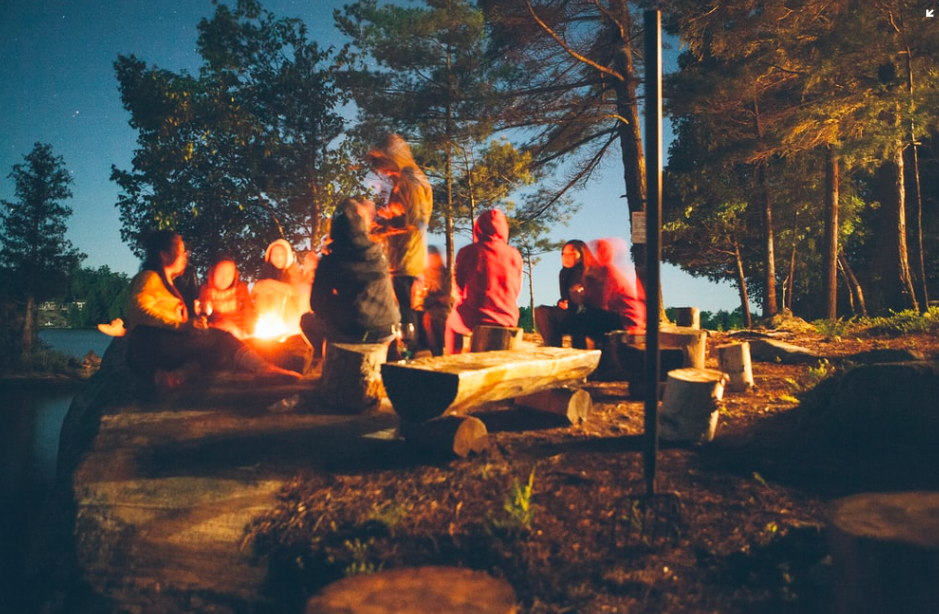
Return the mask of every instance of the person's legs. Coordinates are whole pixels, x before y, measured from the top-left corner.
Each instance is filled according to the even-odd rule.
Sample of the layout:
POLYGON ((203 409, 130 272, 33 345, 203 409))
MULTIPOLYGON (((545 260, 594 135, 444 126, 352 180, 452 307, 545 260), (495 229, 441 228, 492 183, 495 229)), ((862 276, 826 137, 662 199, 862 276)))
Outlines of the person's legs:
POLYGON ((401 316, 402 331, 409 331, 409 326, 416 336, 419 324, 416 314, 413 309, 412 304, 412 291, 417 278, 412 276, 394 276, 392 279, 393 289, 399 305, 401 316))
POLYGON ((472 332, 463 321, 457 310, 453 309, 450 313, 446 321, 444 340, 444 354, 448 355, 461 353, 463 350, 463 336, 472 332))

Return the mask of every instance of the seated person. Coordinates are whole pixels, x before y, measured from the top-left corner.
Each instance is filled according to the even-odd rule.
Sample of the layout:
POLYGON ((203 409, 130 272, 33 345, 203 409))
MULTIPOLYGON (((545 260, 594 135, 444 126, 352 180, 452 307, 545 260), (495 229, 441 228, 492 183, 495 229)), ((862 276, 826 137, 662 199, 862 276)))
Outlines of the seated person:
POLYGON ((449 270, 445 265, 439 249, 435 246, 429 246, 428 251, 427 267, 423 275, 423 293, 422 304, 423 308, 422 325, 423 336, 422 343, 435 356, 443 355, 446 321, 454 303, 449 270))
POLYGON ((226 331, 210 328, 205 317, 192 318, 182 296, 172 281, 186 269, 188 259, 183 239, 173 231, 161 230, 148 235, 145 246, 145 258, 140 271, 132 280, 130 294, 125 311, 125 324, 127 331, 127 362, 132 371, 162 388, 175 388, 203 372, 236 367, 276 381, 296 381, 300 375, 269 363, 248 346, 226 331))
POLYGON ((208 270, 206 282, 202 284, 196 304, 196 315, 206 315, 210 327, 228 331, 237 338, 244 340, 252 335, 256 318, 253 302, 246 283, 240 280, 238 270, 233 258, 229 256, 221 256, 208 270))
POLYGON ((276 318, 278 326, 277 333, 285 336, 300 333, 299 322, 301 314, 308 310, 309 284, 303 271, 296 262, 293 249, 286 240, 278 239, 271 243, 265 251, 265 260, 259 275, 259 281, 252 287, 251 296, 260 318, 276 318))
POLYGON ((606 333, 616 330, 625 330, 631 332, 645 331, 645 302, 643 289, 631 268, 626 263, 628 256, 624 248, 618 255, 615 243, 609 239, 600 239, 595 244, 596 257, 592 256, 589 249, 585 250, 586 267, 583 276, 583 307, 575 316, 571 325, 571 334, 577 338, 588 337, 598 341, 606 333))
POLYGON ((319 339, 342 343, 388 343, 395 337, 395 329, 400 320, 400 314, 391 281, 389 266, 382 246, 371 239, 369 232, 372 221, 368 207, 353 198, 346 198, 337 208, 331 220, 329 252, 321 257, 312 286, 310 303, 313 313, 304 315, 301 323, 303 332, 315 349, 319 339))
POLYGON ((509 233, 508 222, 501 210, 493 209, 480 214, 474 226, 474 242, 460 250, 455 261, 455 281, 457 288, 457 301, 446 322, 445 354, 462 352, 462 335, 470 334, 476 325, 485 325, 516 328, 519 316, 518 300, 521 288, 523 265, 520 252, 507 244, 509 233))
MULTIPOLYGON (((561 347, 564 335, 572 335, 575 317, 583 305, 583 276, 586 264, 585 259, 589 251, 585 243, 579 240, 571 240, 564 244, 561 254, 562 267, 559 274, 559 290, 560 298, 555 306, 542 305, 535 308, 534 315, 535 324, 546 346, 561 347)), ((572 347, 584 347, 584 340, 572 339, 572 347)))

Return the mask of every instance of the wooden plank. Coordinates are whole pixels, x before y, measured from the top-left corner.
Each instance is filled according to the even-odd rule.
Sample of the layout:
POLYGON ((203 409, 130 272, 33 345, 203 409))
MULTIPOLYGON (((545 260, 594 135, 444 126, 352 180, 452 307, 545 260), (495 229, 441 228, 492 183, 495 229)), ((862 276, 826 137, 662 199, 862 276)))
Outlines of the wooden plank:
POLYGON ((463 414, 486 403, 504 400, 582 380, 596 368, 600 359, 600 351, 545 347, 535 347, 522 349, 462 354, 418 359, 406 362, 386 363, 381 367, 385 390, 396 412, 402 419, 417 422, 431 419, 444 414, 463 414))

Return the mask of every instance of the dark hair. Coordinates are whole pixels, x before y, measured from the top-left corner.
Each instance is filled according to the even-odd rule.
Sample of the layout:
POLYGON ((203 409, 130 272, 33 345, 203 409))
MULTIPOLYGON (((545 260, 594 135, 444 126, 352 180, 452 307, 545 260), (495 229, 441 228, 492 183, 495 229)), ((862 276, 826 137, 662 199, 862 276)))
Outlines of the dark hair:
POLYGON ((580 257, 578 262, 585 263, 585 255, 589 253, 589 249, 584 241, 575 239, 567 241, 562 248, 570 246, 574 248, 578 252, 580 257))
POLYGON ((150 270, 162 272, 164 268, 161 252, 170 252, 177 239, 181 239, 180 235, 172 230, 165 229, 148 232, 141 241, 145 251, 144 259, 141 268, 143 270, 150 270))

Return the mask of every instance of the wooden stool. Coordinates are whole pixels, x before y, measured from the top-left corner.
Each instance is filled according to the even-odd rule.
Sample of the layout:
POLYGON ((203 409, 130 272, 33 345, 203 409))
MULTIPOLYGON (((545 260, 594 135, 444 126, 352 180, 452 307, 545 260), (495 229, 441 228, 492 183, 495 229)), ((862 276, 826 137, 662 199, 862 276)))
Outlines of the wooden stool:
POLYGON ((322 399, 337 409, 357 413, 373 408, 379 404, 384 392, 381 375, 381 365, 386 362, 389 342, 363 344, 337 343, 327 341, 319 391, 322 399))
POLYGON ((939 611, 939 492, 897 492, 893 493, 865 493, 836 500, 832 505, 829 539, 836 606, 839 614, 871 614, 889 612, 909 614, 934 614, 939 611))
POLYGON ((463 614, 513 614, 518 611, 515 590, 504 580, 495 578, 484 572, 462 568, 438 566, 395 569, 372 574, 351 576, 333 583, 307 602, 306 614, 409 614, 432 613, 463 614))
POLYGON ((478 352, 493 351, 517 349, 522 339, 523 330, 517 327, 513 328, 483 325, 478 325, 473 328, 470 349, 471 352, 478 352))
POLYGON ((724 384, 727 380, 727 375, 720 371, 708 369, 684 368, 674 370, 669 373, 659 414, 661 439, 668 441, 711 441, 714 437, 723 391, 724 384))

